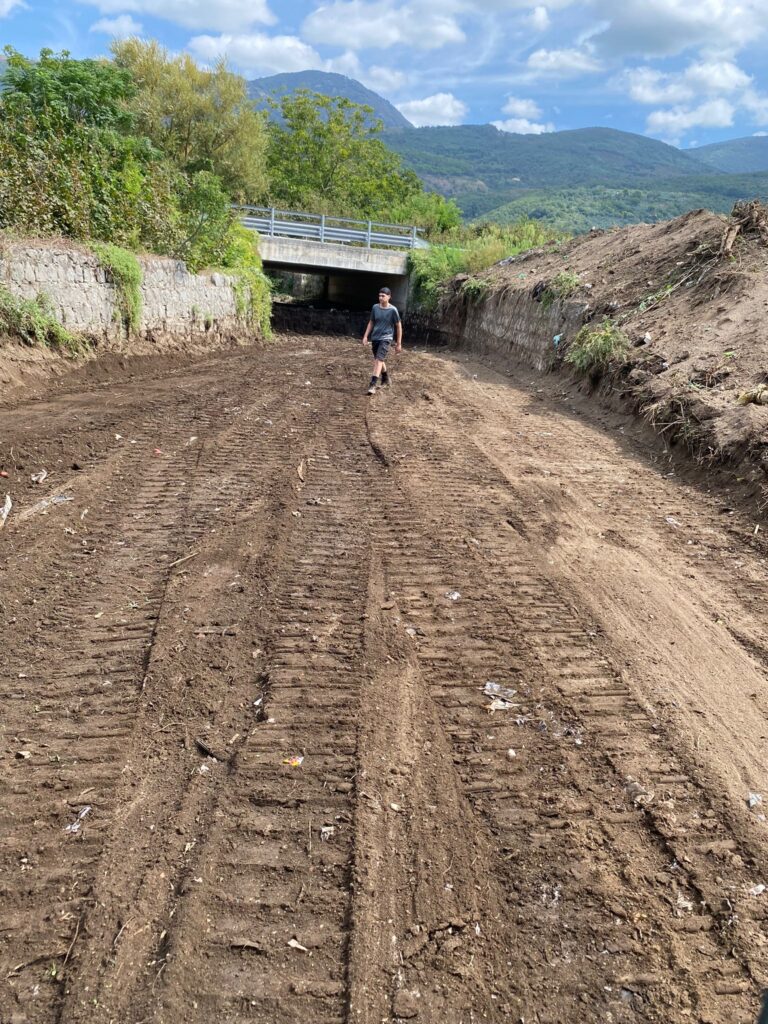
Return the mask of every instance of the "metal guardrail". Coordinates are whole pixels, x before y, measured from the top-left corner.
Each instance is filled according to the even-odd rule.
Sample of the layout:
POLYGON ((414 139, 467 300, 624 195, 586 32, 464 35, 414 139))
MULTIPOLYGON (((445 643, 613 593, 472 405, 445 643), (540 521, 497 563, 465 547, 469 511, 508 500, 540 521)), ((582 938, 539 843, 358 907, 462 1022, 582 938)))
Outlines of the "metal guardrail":
POLYGON ((369 248, 383 247, 404 249, 427 248, 429 244, 418 236, 422 228, 332 217, 327 215, 278 210, 274 208, 247 206, 239 206, 240 220, 244 226, 263 235, 307 239, 321 242, 363 245, 369 248))

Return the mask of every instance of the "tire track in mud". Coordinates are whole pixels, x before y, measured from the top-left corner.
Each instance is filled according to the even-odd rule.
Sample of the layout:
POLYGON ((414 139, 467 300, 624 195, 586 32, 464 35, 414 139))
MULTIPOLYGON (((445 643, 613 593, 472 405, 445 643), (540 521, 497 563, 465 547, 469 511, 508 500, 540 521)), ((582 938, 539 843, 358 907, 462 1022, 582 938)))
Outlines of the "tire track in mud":
MULTIPOLYGON (((391 512, 393 523, 416 520, 415 505, 440 539, 442 570, 432 551, 411 534, 392 551, 391 586, 404 600, 426 674, 460 756, 467 760, 466 791, 499 838, 512 864, 530 844, 541 849, 546 869, 523 862, 523 879, 509 879, 520 905, 518 922, 526 932, 526 908, 540 919, 531 941, 560 942, 558 999, 570 980, 573 997, 601 1012, 599 992, 615 1020, 630 1012, 651 1020, 685 1020, 695 1011, 706 1022, 752 1021, 756 978, 761 981, 764 967, 755 957, 754 926, 742 927, 734 903, 748 913, 750 880, 743 848, 676 760, 673 750, 619 674, 596 649, 587 627, 547 579, 514 528, 506 481, 468 442, 458 436, 437 438, 416 428, 405 446, 376 442, 389 457, 404 493, 391 512), (487 680, 497 680, 517 691, 514 709, 495 712, 490 723, 479 692, 487 680), (462 508, 466 533, 457 536, 440 511, 451 504, 462 508), (648 921, 662 956, 645 950, 643 921, 648 921), (561 942, 563 925, 573 937, 569 948, 561 942), (457 588, 463 596, 453 603, 446 595, 457 588), (572 878, 567 865, 582 863, 572 878), (549 930, 541 931, 542 917, 549 918, 549 930)), ((552 996, 540 979, 539 990, 520 995, 528 1013, 543 1013, 552 996)), ((554 965, 551 949, 539 945, 537 957, 521 954, 534 978, 542 962, 554 965)))
MULTIPOLYGON (((184 555, 210 527, 210 519, 241 502, 250 482, 242 467, 242 447, 253 431, 253 424, 237 420, 237 410, 226 404, 213 396, 216 414, 237 424, 218 437, 211 414, 197 411, 191 423, 200 435, 191 446, 188 431, 162 424, 165 452, 147 459, 146 435, 128 450, 121 467, 142 481, 126 508, 110 497, 90 515, 86 542, 74 534, 45 570, 55 578, 54 590, 40 580, 40 595, 45 593, 51 616, 40 623, 41 638, 3 668, 12 712, 5 717, 7 799, 3 800, 4 905, 15 908, 3 917, 3 981, 9 1006, 33 1002, 35 1019, 53 1019, 64 965, 71 964, 77 939, 82 945, 91 887, 115 809, 114 793, 135 740, 138 715, 152 668, 152 646, 156 643, 165 593, 174 573, 172 559, 184 555), (227 457, 236 459, 226 479, 200 462, 205 443, 217 438, 210 460, 218 467, 227 457), (30 831, 46 834, 48 841, 32 846, 13 837, 30 831), (49 794, 47 799, 29 801, 30 790, 49 794), (45 962, 47 984, 40 984, 40 963, 45 962), (204 486, 191 489, 197 471, 204 486)), ((14 524, 22 540, 33 522, 14 524)))

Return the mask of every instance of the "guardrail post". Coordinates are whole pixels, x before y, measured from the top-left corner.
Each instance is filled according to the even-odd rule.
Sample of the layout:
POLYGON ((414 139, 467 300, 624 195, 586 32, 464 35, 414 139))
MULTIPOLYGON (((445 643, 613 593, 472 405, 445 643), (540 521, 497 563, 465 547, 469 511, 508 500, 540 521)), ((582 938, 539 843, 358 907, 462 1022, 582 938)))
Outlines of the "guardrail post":
POLYGON ((417 228, 415 225, 412 227, 411 234, 410 247, 415 249, 417 238, 417 228))
POLYGON ((323 213, 320 220, 320 241, 323 242, 325 241, 325 229, 326 217, 323 213))
POLYGON ((369 249, 371 247, 372 225, 371 219, 367 223, 366 241, 366 245, 369 249))
POLYGON ((270 228, 269 232, 270 236, 274 236, 275 232, 275 217, 276 211, 273 206, 270 210, 270 228))

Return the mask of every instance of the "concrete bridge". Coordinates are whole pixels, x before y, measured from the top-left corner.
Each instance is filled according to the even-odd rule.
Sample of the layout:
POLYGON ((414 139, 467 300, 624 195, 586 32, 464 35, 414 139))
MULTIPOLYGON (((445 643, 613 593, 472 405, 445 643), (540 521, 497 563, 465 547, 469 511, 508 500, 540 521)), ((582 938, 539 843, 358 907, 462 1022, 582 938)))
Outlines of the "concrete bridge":
POLYGON ((414 249, 426 247, 417 227, 383 224, 260 207, 240 207, 240 219, 244 226, 258 232, 260 253, 266 270, 282 271, 304 281, 315 281, 315 296, 344 307, 365 309, 375 301, 378 288, 386 284, 392 291, 393 302, 402 311, 406 309, 408 296, 408 253, 414 249))

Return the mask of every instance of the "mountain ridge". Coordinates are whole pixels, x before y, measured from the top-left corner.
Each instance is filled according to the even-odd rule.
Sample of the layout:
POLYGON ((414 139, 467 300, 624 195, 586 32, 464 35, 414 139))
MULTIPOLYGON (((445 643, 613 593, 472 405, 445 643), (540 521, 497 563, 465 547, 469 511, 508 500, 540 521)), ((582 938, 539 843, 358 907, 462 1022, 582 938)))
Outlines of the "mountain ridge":
POLYGON ((249 95, 253 100, 262 101, 273 95, 281 96, 302 88, 332 96, 342 96, 362 105, 367 105, 373 108, 375 118, 380 119, 387 128, 409 130, 414 128, 393 104, 355 79, 336 73, 308 70, 309 71, 283 73, 251 80, 247 82, 249 95))

